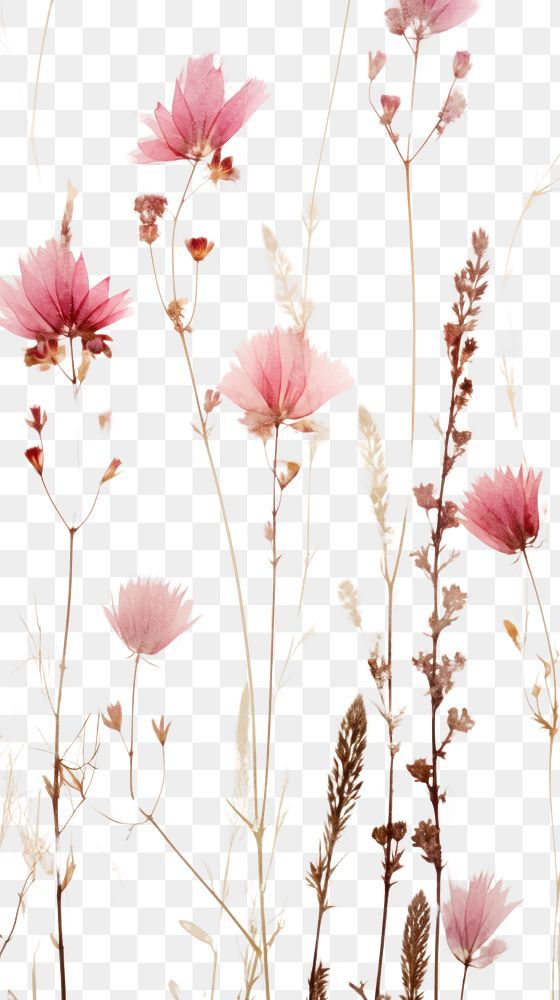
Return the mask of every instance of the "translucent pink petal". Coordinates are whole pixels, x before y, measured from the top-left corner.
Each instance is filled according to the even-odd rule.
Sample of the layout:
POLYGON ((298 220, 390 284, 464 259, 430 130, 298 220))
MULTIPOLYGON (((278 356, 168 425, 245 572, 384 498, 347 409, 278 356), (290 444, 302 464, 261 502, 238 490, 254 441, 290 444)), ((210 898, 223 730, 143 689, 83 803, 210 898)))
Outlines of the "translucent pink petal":
POLYGON ((500 939, 494 939, 481 949, 477 958, 471 960, 470 965, 475 968, 481 969, 485 968, 493 962, 495 958, 507 950, 507 946, 506 942, 500 939))
POLYGON ((222 147, 235 133, 241 129, 248 120, 266 99, 265 85, 262 81, 252 80, 246 83, 231 99, 226 102, 213 123, 208 138, 212 150, 222 147))
POLYGON ((499 551, 511 554, 521 551, 537 537, 539 529, 538 494, 542 474, 536 476, 531 468, 526 475, 522 466, 516 477, 509 468, 504 472, 496 469, 493 478, 485 475, 478 480, 467 497, 462 511, 465 525, 470 532, 487 544, 499 551))
POLYGON ((174 94, 172 106, 172 116, 175 127, 182 137, 186 145, 187 149, 192 146, 196 139, 196 132, 194 119, 185 95, 178 78, 175 84, 174 94))
POLYGON ((178 636, 191 628, 194 623, 192 616, 192 600, 183 601, 185 592, 178 587, 174 589, 166 582, 147 579, 139 579, 128 583, 120 588, 117 607, 104 608, 105 614, 112 627, 127 647, 136 654, 154 655, 164 649, 178 636))
POLYGON ((224 105, 224 81, 222 69, 214 67, 214 58, 211 54, 206 56, 190 59, 180 75, 178 82, 191 114, 196 138, 207 137, 214 121, 224 105))
POLYGON ((426 6, 430 9, 429 20, 429 25, 431 33, 439 33, 452 28, 465 21, 473 15, 478 8, 478 4, 477 0, 426 0, 426 6))
POLYGON ((137 163, 143 164, 172 161, 183 158, 163 141, 158 139, 152 140, 139 140, 138 149, 130 154, 132 160, 137 163))
POLYGON ((493 876, 481 874, 470 880, 468 890, 454 884, 449 885, 450 899, 442 905, 442 918, 449 947, 458 960, 474 967, 483 968, 491 963, 496 956, 505 950, 505 942, 497 941, 487 943, 497 928, 518 904, 518 902, 507 902, 508 889, 504 889, 501 882, 493 883, 493 876))

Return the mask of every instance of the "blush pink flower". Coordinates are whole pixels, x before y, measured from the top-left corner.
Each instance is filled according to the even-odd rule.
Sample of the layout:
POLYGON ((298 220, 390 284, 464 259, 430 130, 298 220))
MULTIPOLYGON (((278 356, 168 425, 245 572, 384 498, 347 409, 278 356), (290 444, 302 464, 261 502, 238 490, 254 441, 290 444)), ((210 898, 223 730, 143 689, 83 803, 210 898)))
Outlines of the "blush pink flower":
POLYGON ((278 426, 286 421, 299 421, 312 414, 323 404, 353 384, 350 375, 340 362, 332 362, 326 354, 319 354, 302 332, 292 329, 283 330, 277 327, 270 332, 257 334, 237 351, 239 364, 226 374, 217 390, 245 411, 245 422, 251 431, 266 437, 274 426, 278 426))
POLYGON ((465 21, 474 14, 478 7, 478 0, 399 0, 399 5, 386 10, 385 14, 388 28, 392 33, 402 35, 410 29, 418 40, 429 34, 440 33, 450 29, 465 21))
POLYGON ((182 633, 190 629, 194 623, 192 616, 193 601, 184 601, 185 592, 178 587, 173 590, 168 582, 146 579, 138 579, 120 587, 117 607, 113 602, 111 608, 104 607, 104 611, 109 623, 130 651, 136 654, 144 654, 153 655, 160 652, 182 633))
POLYGON ((455 957, 465 966, 483 969, 491 964, 497 956, 505 951, 507 947, 506 943, 500 939, 489 940, 498 928, 519 902, 507 902, 508 889, 502 888, 502 881, 493 884, 493 876, 481 874, 470 880, 468 889, 450 883, 450 900, 442 905, 442 917, 448 944, 455 957))
POLYGON ((171 112, 158 102, 153 115, 142 116, 143 122, 152 129, 156 138, 139 140, 138 148, 131 156, 136 163, 155 163, 181 159, 196 160, 202 159, 219 149, 237 132, 241 129, 266 98, 265 87, 262 81, 250 80, 226 102, 224 95, 224 79, 221 67, 215 68, 213 55, 190 59, 176 81, 171 112))
POLYGON ((462 508, 465 527, 478 539, 498 551, 513 555, 523 551, 535 541, 539 531, 538 495, 542 472, 536 477, 532 468, 525 474, 522 466, 516 477, 509 467, 503 472, 497 468, 492 479, 487 475, 482 476, 474 485, 462 508))
POLYGON ((21 277, 15 278, 13 284, 0 279, 0 325, 20 337, 37 341, 37 347, 27 352, 26 364, 49 364, 48 359, 57 355, 59 337, 81 338, 83 348, 94 354, 102 353, 110 357, 111 351, 107 343, 111 338, 100 332, 129 313, 126 290, 109 297, 109 276, 90 289, 87 269, 82 254, 77 261, 66 243, 51 239, 44 247, 29 252, 27 260, 20 259, 21 277))
POLYGON ((385 126, 390 125, 401 103, 400 98, 397 96, 383 94, 380 98, 380 102, 383 110, 383 114, 380 118, 380 124, 385 126))

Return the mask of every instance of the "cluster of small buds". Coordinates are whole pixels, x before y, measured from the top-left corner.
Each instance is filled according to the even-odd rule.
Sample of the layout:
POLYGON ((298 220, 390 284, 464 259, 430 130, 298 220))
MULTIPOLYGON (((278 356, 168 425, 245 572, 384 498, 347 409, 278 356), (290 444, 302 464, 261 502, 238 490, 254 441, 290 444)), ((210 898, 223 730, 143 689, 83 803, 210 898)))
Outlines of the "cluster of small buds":
POLYGON ((403 821, 399 821, 386 825, 382 825, 373 829, 372 833, 372 837, 381 847, 385 847, 389 841, 394 841, 397 843, 404 839, 407 831, 407 824, 403 821))
POLYGON ((221 402, 221 395, 217 390, 207 389, 205 394, 204 403, 204 411, 208 414, 212 412, 221 402))
POLYGON ((165 745, 171 725, 170 721, 166 726, 164 716, 161 716, 158 724, 155 719, 152 719, 152 726, 158 740, 162 747, 165 745))
POLYGON ((378 75, 384 67, 386 63, 386 54, 378 50, 375 55, 371 52, 369 52, 368 61, 368 72, 369 80, 373 81, 378 75))
POLYGON ((442 857, 439 833, 438 829, 430 819, 426 821, 421 821, 416 828, 412 840, 412 844, 421 850, 424 860, 434 865, 437 869, 441 870, 442 864, 442 857))
POLYGON ((29 427, 34 430, 40 435, 47 421, 47 415, 45 411, 42 411, 40 406, 34 405, 30 407, 31 419, 26 419, 26 422, 29 427))
POLYGON ((102 720, 106 727, 112 730, 120 733, 122 725, 122 705, 118 701, 113 705, 107 705, 107 716, 102 714, 102 720))
POLYGON ((137 196, 134 203, 134 211, 140 215, 139 240, 145 242, 150 245, 159 237, 159 229, 157 223, 157 219, 162 217, 167 205, 167 201, 166 197, 162 195, 147 194, 137 196))
POLYGON ((100 481, 100 485, 101 485, 109 481, 115 477, 122 463, 120 459, 114 457, 111 461, 100 481))
POLYGON ((209 240, 205 237, 201 237, 195 238, 193 237, 185 241, 186 248, 195 262, 198 263, 205 259, 210 253, 214 247, 214 242, 209 240))
POLYGON ((217 148, 214 153, 212 159, 208 165, 210 176, 210 180, 216 185, 221 181, 236 181, 239 177, 239 171, 233 165, 233 158, 230 156, 221 159, 221 148, 217 148))

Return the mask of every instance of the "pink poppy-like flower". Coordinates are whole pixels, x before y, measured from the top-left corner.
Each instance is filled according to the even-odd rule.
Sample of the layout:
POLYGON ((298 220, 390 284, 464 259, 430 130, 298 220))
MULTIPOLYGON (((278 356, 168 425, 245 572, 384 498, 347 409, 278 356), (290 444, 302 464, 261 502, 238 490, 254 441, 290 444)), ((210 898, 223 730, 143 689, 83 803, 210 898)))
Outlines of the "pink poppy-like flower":
POLYGON ((221 67, 215 68, 213 55, 190 58, 176 81, 171 112, 158 102, 152 116, 142 116, 142 121, 152 129, 156 139, 139 139, 138 148, 131 156, 136 163, 155 163, 181 159, 198 160, 204 158, 223 146, 235 133, 239 131, 263 102, 266 96, 264 82, 256 80, 248 80, 242 88, 227 101, 224 97, 224 79, 221 67))
POLYGON ((442 905, 442 917, 448 944, 453 954, 463 965, 482 969, 491 964, 497 956, 507 949, 506 943, 500 939, 489 940, 500 925, 519 902, 507 902, 508 889, 502 887, 502 881, 493 884, 493 875, 481 874, 470 879, 468 890, 450 882, 450 900, 442 905))
POLYGON ((312 414, 323 404, 353 384, 350 375, 340 362, 332 362, 326 354, 319 354, 301 331, 276 327, 271 332, 258 334, 236 351, 240 363, 224 376, 217 390, 245 411, 245 422, 254 433, 266 436, 274 428, 287 420, 298 421, 312 414))
POLYGON ((60 337, 81 338, 83 348, 94 354, 103 353, 110 358, 109 336, 100 332, 129 313, 126 301, 127 290, 109 297, 109 276, 90 289, 88 274, 82 254, 76 259, 66 243, 51 238, 44 247, 29 252, 27 260, 20 259, 21 277, 15 278, 14 285, 0 279, 0 325, 20 337, 37 341, 37 347, 27 351, 26 364, 47 364, 59 349, 58 341, 60 337))
POLYGON ((399 6, 388 9, 385 13, 388 28, 393 34, 403 35, 409 28, 419 40, 429 34, 439 33, 448 30, 465 21, 474 14, 478 7, 478 0, 399 0, 399 6))
POLYGON ((516 477, 509 467, 503 472, 497 468, 492 479, 487 475, 482 476, 473 486, 462 508, 465 527, 477 538, 496 550, 508 554, 514 555, 524 550, 535 541, 539 531, 538 495, 542 472, 536 477, 532 468, 525 474, 522 466, 516 477))
POLYGON ((148 579, 138 579, 120 587, 118 602, 117 606, 113 603, 111 608, 104 607, 105 614, 112 627, 130 651, 136 654, 144 654, 153 655, 163 650, 178 636, 191 628, 194 623, 192 616, 193 601, 184 601, 185 591, 178 587, 173 590, 168 582, 148 579))

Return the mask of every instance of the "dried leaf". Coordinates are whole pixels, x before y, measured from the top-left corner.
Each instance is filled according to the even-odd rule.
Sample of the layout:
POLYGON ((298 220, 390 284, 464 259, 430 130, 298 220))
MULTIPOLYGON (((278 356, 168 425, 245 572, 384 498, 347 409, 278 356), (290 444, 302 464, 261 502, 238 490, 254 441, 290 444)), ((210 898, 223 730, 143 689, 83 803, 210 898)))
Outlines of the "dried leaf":
POLYGON ((509 620, 505 619, 503 622, 504 627, 508 635, 518 651, 522 653, 522 645, 520 635, 518 630, 514 623, 509 620))
POLYGON ((206 944, 213 950, 214 946, 212 937, 209 934, 196 924, 188 921, 180 920, 179 923, 183 929, 193 937, 206 944))
POLYGON ((59 947, 58 940, 52 932, 50 935, 50 939, 52 943, 56 950, 59 950, 59 947))
POLYGON ((80 385, 85 379, 89 370, 91 362, 91 355, 88 350, 84 349, 82 352, 81 362, 77 372, 77 378, 80 385))

